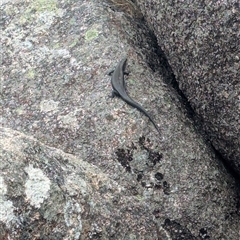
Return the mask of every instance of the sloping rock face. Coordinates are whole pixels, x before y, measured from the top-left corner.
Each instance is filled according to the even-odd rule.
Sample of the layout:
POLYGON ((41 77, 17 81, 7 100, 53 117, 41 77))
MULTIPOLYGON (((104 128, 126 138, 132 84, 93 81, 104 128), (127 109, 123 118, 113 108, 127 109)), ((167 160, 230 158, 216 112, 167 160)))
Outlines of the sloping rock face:
POLYGON ((33 138, 7 128, 0 128, 1 137, 0 142, 1 172, 0 181, 1 185, 0 201, 1 205, 0 212, 0 220, 1 224, 0 229, 1 239, 107 239, 112 238, 117 239, 121 239, 125 237, 129 240, 131 235, 137 238, 144 237, 157 238, 156 232, 157 227, 150 215, 148 218, 149 209, 145 204, 135 197, 126 195, 124 188, 111 179, 97 168, 69 154, 67 154, 57 149, 48 147, 33 138), (132 231, 127 231, 128 227, 132 231))
POLYGON ((163 76, 149 68, 147 62, 155 61, 155 70, 161 67, 149 29, 140 21, 141 17, 134 5, 107 3, 86 0, 52 1, 33 0, 35 1, 1 1, 1 6, 3 30, 2 35, 3 57, 1 103, 2 128, 0 134, 0 204, 0 235, 5 239, 151 239, 239 239, 240 234, 239 199, 239 187, 201 136, 195 129, 192 121, 188 118, 174 89, 164 83, 163 76), (118 98, 112 99, 108 97, 111 93, 110 77, 106 74, 125 56, 128 58, 126 84, 129 95, 143 106, 153 117, 160 130, 160 135, 145 116, 118 98))
POLYGON ((161 5, 158 0, 137 0, 140 7, 146 20, 152 28, 157 37, 159 46, 162 48, 174 72, 180 88, 187 98, 196 113, 215 149, 217 149, 236 171, 240 174, 240 80, 239 76, 240 66, 239 62, 240 58, 239 53, 240 40, 239 21, 239 1, 235 0, 229 1, 206 1, 200 3, 199 1, 173 1, 161 1, 161 5))

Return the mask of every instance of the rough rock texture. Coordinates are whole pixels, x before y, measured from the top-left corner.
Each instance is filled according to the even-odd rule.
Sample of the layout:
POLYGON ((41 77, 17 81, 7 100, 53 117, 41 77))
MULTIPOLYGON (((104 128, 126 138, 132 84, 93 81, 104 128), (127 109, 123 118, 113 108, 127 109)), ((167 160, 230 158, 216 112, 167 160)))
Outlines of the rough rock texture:
MULTIPOLYGON (((157 239, 157 226, 154 222, 148 206, 139 198, 132 196, 128 196, 124 188, 116 182, 111 180, 108 176, 95 167, 73 156, 55 148, 50 148, 40 143, 34 139, 16 131, 0 128, 1 134, 0 145, 1 167, 0 186, 1 191, 0 196, 0 219, 1 223, 0 232, 0 239, 112 239, 131 239, 131 235, 137 239, 149 237, 152 239, 157 239)), ((165 233, 164 229, 160 228, 158 231, 165 233)))
POLYGON ((224 1, 220 0, 216 1, 172 1, 164 0, 160 5, 158 0, 137 0, 140 7, 146 20, 152 28, 158 40, 159 45, 164 52, 173 70, 180 87, 198 116, 215 149, 217 149, 222 155, 235 169, 240 175, 240 80, 239 76, 240 68, 240 39, 240 25, 239 0, 224 1))
POLYGON ((3 55, 1 103, 2 122, 0 154, 1 185, 0 198, 1 204, 0 235, 8 239, 183 239, 239 239, 240 233, 239 198, 237 185, 234 180, 194 128, 192 121, 188 119, 176 94, 163 80, 168 74, 162 76, 150 69, 146 63, 155 59, 155 70, 158 64, 162 68, 155 53, 156 49, 150 32, 139 20, 139 14, 132 11, 124 13, 119 6, 98 1, 34 1, 1 2, 3 32, 2 36, 3 55), (128 56, 126 81, 129 94, 146 108, 151 114, 161 130, 160 137, 146 117, 117 98, 113 99, 109 98, 111 91, 110 79, 106 74, 124 55, 128 56))

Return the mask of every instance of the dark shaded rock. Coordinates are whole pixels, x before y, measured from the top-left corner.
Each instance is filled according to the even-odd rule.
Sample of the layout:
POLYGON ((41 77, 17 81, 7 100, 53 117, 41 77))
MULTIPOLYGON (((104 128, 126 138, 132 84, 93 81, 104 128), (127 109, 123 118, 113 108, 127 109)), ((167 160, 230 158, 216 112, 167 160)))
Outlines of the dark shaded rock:
POLYGON ((240 82, 239 73, 240 69, 239 58, 240 34, 239 27, 239 1, 235 0, 226 2, 221 1, 193 2, 189 3, 185 1, 161 1, 149 0, 145 1, 137 0, 146 20, 153 29, 158 40, 159 45, 163 50, 174 72, 180 88, 189 101, 192 107, 198 116, 198 120, 202 125, 213 145, 240 175, 240 82))
POLYGON ((166 219, 163 225, 163 228, 170 232, 170 237, 171 235, 172 239, 179 240, 185 240, 183 239, 190 240, 197 240, 197 238, 192 235, 190 231, 186 228, 181 226, 180 224, 175 221, 171 221, 170 219, 166 219))

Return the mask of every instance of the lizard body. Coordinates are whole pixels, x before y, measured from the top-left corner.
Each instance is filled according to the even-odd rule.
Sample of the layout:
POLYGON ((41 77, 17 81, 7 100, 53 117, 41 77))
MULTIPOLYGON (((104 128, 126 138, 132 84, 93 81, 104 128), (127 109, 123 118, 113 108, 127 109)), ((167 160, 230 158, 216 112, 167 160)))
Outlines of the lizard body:
POLYGON ((126 65, 127 58, 123 58, 118 64, 115 69, 114 71, 110 72, 110 75, 112 72, 111 81, 112 86, 113 90, 112 93, 112 97, 117 96, 122 98, 125 102, 133 107, 137 108, 139 111, 146 115, 153 124, 156 129, 160 135, 160 132, 157 126, 151 117, 145 109, 139 104, 129 97, 126 91, 126 87, 124 79, 124 72, 126 65))

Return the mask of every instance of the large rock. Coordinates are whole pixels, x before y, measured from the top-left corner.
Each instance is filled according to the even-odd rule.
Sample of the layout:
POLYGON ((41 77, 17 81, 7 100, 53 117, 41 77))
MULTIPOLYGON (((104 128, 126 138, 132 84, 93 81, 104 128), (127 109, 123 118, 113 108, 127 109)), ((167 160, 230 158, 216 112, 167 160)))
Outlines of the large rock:
POLYGON ((138 0, 141 9, 146 20, 153 30, 157 37, 159 46, 162 48, 173 70, 180 87, 198 116, 215 149, 217 149, 222 155, 235 169, 240 175, 240 80, 239 75, 240 69, 239 58, 240 34, 239 27, 239 1, 233 0, 225 2, 221 1, 205 1, 203 5, 197 1, 189 3, 188 1, 169 1, 161 1, 160 5, 158 0, 138 0))
POLYGON ((48 147, 34 139, 21 133, 5 128, 0 128, 1 139, 0 140, 0 168, 1 172, 0 181, 0 202, 1 206, 0 211, 0 239, 96 239, 121 239, 125 238, 129 239, 134 236, 138 239, 145 236, 153 239, 157 239, 157 231, 164 231, 158 228, 151 215, 149 215, 150 209, 145 203, 136 197, 132 196, 127 196, 126 190, 116 182, 111 180, 109 177, 97 168, 72 155, 64 153, 60 150, 48 147))
MULTIPOLYGON (((1 204, 0 235, 10 239, 112 239, 187 239, 207 238, 218 239, 238 239, 240 230, 239 215, 238 189, 234 180, 194 128, 192 121, 187 118, 175 92, 164 83, 160 75, 149 68, 146 62, 157 58, 149 30, 137 20, 140 15, 127 11, 127 16, 111 3, 110 7, 97 1, 71 1, 65 2, 50 1, 46 3, 42 1, 1 2, 3 25, 3 66, 2 103, 1 156, 1 204), (128 56, 126 81, 129 94, 149 111, 161 130, 160 136, 145 116, 126 104, 119 98, 112 99, 108 97, 111 92, 110 78, 105 73, 112 69, 124 55, 128 56)), ((125 4, 123 10, 129 9, 125 4)))

